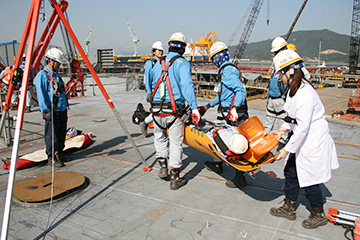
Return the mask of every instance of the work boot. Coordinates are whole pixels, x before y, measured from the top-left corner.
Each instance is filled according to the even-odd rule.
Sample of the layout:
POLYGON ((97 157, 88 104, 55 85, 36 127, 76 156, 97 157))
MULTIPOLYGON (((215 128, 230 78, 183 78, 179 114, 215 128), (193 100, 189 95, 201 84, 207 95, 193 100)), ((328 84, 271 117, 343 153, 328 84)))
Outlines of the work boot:
POLYGON ((302 224, 303 227, 309 229, 317 228, 318 226, 322 226, 327 224, 327 218, 324 212, 323 206, 319 208, 311 208, 311 213, 308 218, 303 221, 302 224))
POLYGON ((172 190, 176 190, 185 185, 186 185, 187 181, 186 179, 182 178, 179 177, 180 168, 172 168, 170 172, 170 189, 172 190))
MULTIPOLYGON (((66 165, 62 162, 58 161, 56 156, 54 155, 55 160, 54 161, 54 166, 57 167, 62 167, 66 165)), ((53 160, 51 156, 48 156, 48 166, 52 166, 52 164, 53 160)))
POLYGON ((241 188, 247 186, 247 183, 244 174, 244 172, 236 169, 235 171, 235 175, 234 179, 226 181, 226 186, 230 188, 241 188))
POLYGON ((214 171, 214 172, 219 174, 223 172, 222 162, 216 162, 206 161, 204 164, 205 168, 210 171, 214 171))
POLYGON ((25 109, 25 113, 30 113, 31 111, 31 107, 26 107, 25 109))
POLYGON ((169 175, 168 174, 167 162, 165 158, 159 158, 158 161, 160 166, 160 170, 158 175, 159 177, 159 178, 163 179, 167 179, 169 175))
POLYGON ((56 150, 55 154, 57 154, 59 159, 63 162, 69 162, 69 158, 65 157, 64 153, 62 152, 64 151, 59 152, 61 151, 57 152, 56 150))
POLYGON ((144 137, 146 137, 148 133, 147 128, 148 128, 148 124, 147 124, 143 121, 144 122, 140 122, 140 125, 139 123, 141 130, 141 132, 144 137))
POLYGON ((56 150, 54 154, 55 166, 60 167, 66 166, 65 165, 62 158, 62 154, 57 151, 56 150))
POLYGON ((296 201, 292 201, 288 199, 287 200, 285 197, 283 206, 276 208, 274 207, 270 209, 270 213, 274 216, 281 217, 283 217, 289 220, 295 220, 296 218, 296 214, 295 207, 296 201))

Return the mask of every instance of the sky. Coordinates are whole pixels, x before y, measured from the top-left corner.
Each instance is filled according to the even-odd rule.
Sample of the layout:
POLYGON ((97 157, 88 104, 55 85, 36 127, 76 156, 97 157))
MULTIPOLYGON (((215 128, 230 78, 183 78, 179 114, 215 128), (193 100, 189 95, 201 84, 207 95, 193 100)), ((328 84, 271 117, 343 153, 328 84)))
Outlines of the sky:
MULTIPOLYGON (((139 40, 138 47, 139 52, 143 54, 150 53, 152 43, 158 40, 162 41, 166 50, 167 41, 174 32, 182 32, 186 37, 187 42, 197 42, 201 37, 205 37, 208 32, 215 32, 217 41, 222 41, 227 44, 241 21, 245 17, 244 21, 231 45, 237 45, 243 31, 248 15, 244 14, 254 0, 224 0, 220 1, 208 0, 183 0, 179 1, 167 0, 68 0, 69 4, 67 12, 70 24, 83 48, 85 49, 85 39, 91 28, 92 32, 90 39, 90 53, 102 48, 113 48, 116 54, 134 53, 134 45, 126 21, 128 20, 136 36, 139 40)), ((340 34, 350 35, 353 4, 353 0, 309 0, 302 13, 293 31, 329 29, 340 34)), ((248 43, 271 39, 287 33, 304 0, 264 0, 263 4, 248 43), (266 22, 269 17, 269 26, 266 22)), ((22 37, 31 2, 30 0, 1 0, 1 8, 0 21, 2 25, 0 43, 15 40, 20 41, 22 37)), ((64 48, 60 27, 50 43, 64 48)), ((51 16, 52 9, 49 2, 45 0, 45 15, 47 19, 51 16)), ((47 23, 39 21, 37 35, 38 39, 47 23)))

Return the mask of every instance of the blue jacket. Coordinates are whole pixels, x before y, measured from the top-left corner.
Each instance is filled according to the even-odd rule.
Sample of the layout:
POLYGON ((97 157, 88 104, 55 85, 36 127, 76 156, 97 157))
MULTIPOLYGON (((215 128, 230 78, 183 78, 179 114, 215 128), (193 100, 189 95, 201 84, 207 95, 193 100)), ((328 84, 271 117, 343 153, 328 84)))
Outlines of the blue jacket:
MULTIPOLYGON (((33 72, 34 70, 32 65, 30 65, 30 74, 29 78, 30 80, 33 79, 33 72)), ((25 65, 25 61, 23 61, 20 66, 21 69, 24 69, 25 65)))
POLYGON ((283 89, 282 91, 284 91, 285 87, 283 83, 279 77, 280 76, 279 72, 278 74, 274 74, 275 68, 273 64, 271 71, 271 76, 272 76, 269 83, 269 88, 268 95, 266 96, 276 98, 281 97, 284 93, 285 92, 281 92, 280 88, 279 89, 279 85, 280 83, 280 87, 283 89))
MULTIPOLYGON (((235 96, 235 101, 234 106, 239 107, 245 105, 246 95, 246 90, 241 81, 240 82, 240 77, 238 69, 233 66, 229 65, 222 69, 222 73, 219 72, 219 74, 222 74, 221 83, 221 103, 222 107, 230 107, 233 101, 235 96)), ((209 104, 210 107, 213 107, 219 104, 219 95, 217 95, 209 104)), ((219 69, 224 65, 231 62, 227 61, 221 65, 219 69)))
POLYGON ((67 98, 65 90, 65 86, 63 81, 60 76, 57 72, 52 72, 49 68, 45 67, 44 66, 44 70, 39 71, 36 76, 35 79, 36 85, 37 97, 40 109, 42 113, 46 113, 51 111, 52 92, 54 92, 54 87, 52 81, 49 77, 46 72, 48 72, 49 73, 60 88, 64 89, 64 91, 60 92, 57 107, 57 111, 65 111, 67 108, 67 98))
MULTIPOLYGON (((195 94, 194 87, 191 76, 191 67, 189 62, 183 58, 177 58, 173 63, 168 70, 168 72, 170 83, 174 97, 175 103, 185 105, 185 99, 190 106, 192 110, 197 108, 197 103, 195 94)), ((152 74, 151 91, 146 90, 150 95, 154 89, 156 84, 160 77, 162 73, 162 67, 159 60, 153 67, 152 74)), ((179 54, 175 52, 170 52, 166 58, 165 65, 167 65, 171 58, 179 54)), ((154 96, 153 101, 160 101, 160 86, 159 86, 154 96)), ((165 101, 170 102, 170 98, 169 93, 167 87, 165 87, 165 101)))
MULTIPOLYGON (((145 63, 145 77, 144 81, 145 87, 147 92, 151 92, 152 73, 153 65, 153 61, 151 60, 147 60, 145 63)), ((158 61, 158 60, 154 55, 151 59, 158 61)))

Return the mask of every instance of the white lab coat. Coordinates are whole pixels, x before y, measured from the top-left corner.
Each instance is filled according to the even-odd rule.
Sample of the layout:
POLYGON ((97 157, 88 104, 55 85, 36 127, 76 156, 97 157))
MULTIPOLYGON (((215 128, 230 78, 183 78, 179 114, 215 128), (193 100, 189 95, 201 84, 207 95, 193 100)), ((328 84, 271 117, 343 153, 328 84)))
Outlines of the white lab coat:
POLYGON ((303 81, 296 94, 292 98, 288 94, 284 108, 290 118, 296 118, 297 124, 284 123, 282 126, 294 132, 284 149, 291 153, 296 153, 296 167, 300 188, 327 182, 331 177, 331 169, 337 169, 339 166, 335 145, 333 140, 329 133, 328 123, 325 118, 325 109, 319 97, 313 87, 307 82, 303 81))

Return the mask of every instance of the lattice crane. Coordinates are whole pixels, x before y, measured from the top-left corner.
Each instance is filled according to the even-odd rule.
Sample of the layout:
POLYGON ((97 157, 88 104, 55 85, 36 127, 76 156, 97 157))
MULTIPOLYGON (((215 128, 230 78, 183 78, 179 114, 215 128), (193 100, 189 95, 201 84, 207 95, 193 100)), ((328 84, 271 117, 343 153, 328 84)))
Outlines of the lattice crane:
POLYGON ((253 6, 251 11, 246 25, 243 32, 236 50, 234 56, 233 62, 235 65, 242 56, 244 52, 251 34, 259 13, 263 4, 264 0, 254 0, 253 2, 253 6))
POLYGON ((349 59, 349 73, 352 74, 356 74, 357 67, 358 63, 359 54, 360 40, 360 35, 359 37, 360 31, 360 0, 354 0, 353 7, 353 12, 351 30, 350 42, 349 59))

